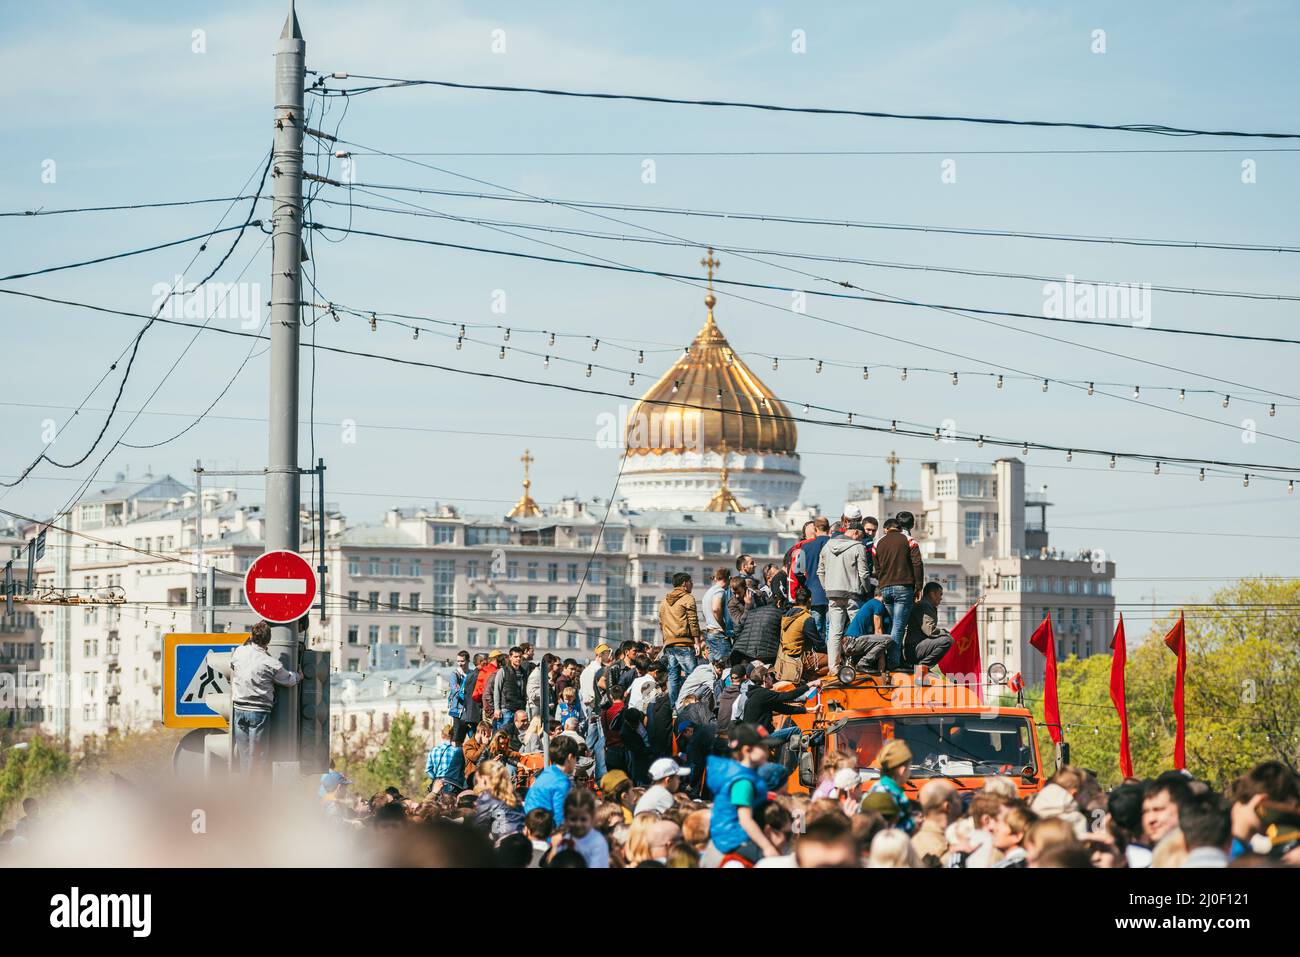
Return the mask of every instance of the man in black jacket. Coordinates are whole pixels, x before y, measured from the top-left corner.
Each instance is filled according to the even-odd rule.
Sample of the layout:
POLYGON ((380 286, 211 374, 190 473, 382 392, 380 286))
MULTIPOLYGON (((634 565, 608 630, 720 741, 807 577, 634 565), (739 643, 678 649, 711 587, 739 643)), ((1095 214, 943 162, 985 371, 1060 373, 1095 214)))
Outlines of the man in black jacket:
POLYGON ((741 631, 734 644, 732 659, 733 663, 755 660, 761 661, 769 665, 774 664, 780 641, 780 628, 781 618, 789 603, 783 595, 778 594, 773 602, 751 609, 745 618, 741 631))
POLYGON ((754 684, 747 696, 743 716, 743 723, 762 726, 770 731, 764 742, 770 745, 780 743, 798 731, 797 727, 790 721, 779 731, 771 732, 774 714, 797 715, 805 712, 802 700, 810 689, 820 687, 823 679, 817 679, 811 682, 801 682, 789 691, 773 691, 774 676, 766 666, 756 664, 750 678, 754 684))
POLYGON ((495 683, 493 700, 497 713, 496 727, 501 728, 513 722, 516 711, 526 707, 526 676, 523 667, 523 649, 517 646, 510 649, 506 660, 493 677, 495 683))

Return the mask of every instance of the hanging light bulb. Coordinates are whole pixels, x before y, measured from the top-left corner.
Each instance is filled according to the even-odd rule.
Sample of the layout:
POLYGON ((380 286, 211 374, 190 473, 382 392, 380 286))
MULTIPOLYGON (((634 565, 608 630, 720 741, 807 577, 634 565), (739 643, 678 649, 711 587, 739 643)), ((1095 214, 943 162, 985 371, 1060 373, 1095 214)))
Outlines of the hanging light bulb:
POLYGON ((717 401, 720 402, 723 400, 723 390, 718 387, 716 395, 717 401))
POLYGON ((1248 472, 1243 475, 1243 487, 1249 487, 1250 476, 1248 472))
POLYGON ((645 358, 644 351, 639 349, 638 354, 638 364, 644 364, 645 358))
POLYGON ((996 382, 996 386, 999 390, 1003 389, 1004 383, 1004 379, 1003 375, 999 374, 996 382))
POLYGON ((951 382, 953 386, 958 386, 958 373, 954 371, 951 378, 951 382))
POLYGON ((1269 417, 1276 417, 1276 403, 1270 403, 1269 410, 1269 417))
POLYGON ((544 358, 544 368, 549 369, 550 360, 550 356, 547 354, 544 358))
POLYGON ((372 313, 369 322, 371 331, 373 332, 377 331, 377 318, 376 314, 372 313))
POLYGON ((1180 388, 1179 393, 1178 400, 1181 402, 1185 401, 1186 394, 1184 388, 1180 388))
POLYGON ((635 385, 635 373, 629 373, 629 385, 635 385))
POLYGON ((734 352, 728 349, 726 357, 726 364, 731 367, 734 363, 734 352))
POLYGON ((1115 454, 1111 454, 1109 461, 1109 468, 1115 469, 1117 460, 1115 454))
POLYGON ((556 335, 554 332, 550 332, 549 335, 548 345, 554 346, 556 341, 556 335))
POLYGON ((1140 386, 1135 385, 1133 391, 1133 398, 1140 398, 1140 386))
POLYGON ((847 420, 849 425, 853 425, 853 413, 849 412, 847 415, 847 420))
POLYGON ((499 351, 499 359, 504 359, 506 356, 506 346, 502 345, 499 351))
POLYGON ((338 312, 331 308, 330 313, 336 323, 341 321, 341 317, 338 312))
POLYGON ((591 378, 593 370, 592 364, 588 363, 586 366, 586 377, 591 378))
POLYGON ((1154 468, 1154 474, 1158 476, 1161 474, 1161 462, 1157 461, 1154 468))
POLYGON ((806 415, 810 413, 810 405, 807 403, 805 403, 803 409, 804 414, 806 415))
POLYGON ((1048 386, 1049 384, 1048 379, 1044 378, 1042 382, 1042 386, 1041 388, 1044 393, 1048 391, 1048 386))
POLYGON ((908 376, 908 371, 905 366, 901 371, 901 375, 900 377, 901 381, 906 381, 908 376))
POLYGON ((674 380, 672 389, 672 393, 675 394, 679 391, 680 384, 680 380, 674 380))
POLYGON ((777 358, 773 356, 772 363, 772 371, 777 371, 779 366, 779 362, 777 358))
POLYGON ((1229 395, 1225 394, 1222 401, 1222 408, 1228 408, 1230 399, 1229 395))
POLYGON ((509 341, 511 336, 511 329, 507 327, 504 331, 504 341, 509 341))
POLYGON ((978 437, 976 444, 978 448, 982 448, 984 444, 984 437, 981 433, 978 437))
POLYGON ((460 351, 463 347, 463 337, 458 336, 456 343, 456 349, 460 351))
POLYGON ((1022 455, 1027 456, 1029 453, 1029 446, 1026 441, 1022 446, 1022 455))
POLYGON ((592 348, 593 352, 597 351, 600 343, 600 341, 598 338, 593 341, 592 348))
POLYGON ((936 442, 940 441, 941 436, 940 429, 936 426, 933 437, 936 442))
POLYGON ((1067 450, 1066 457, 1066 462, 1072 462, 1073 455, 1072 450, 1067 450))
POLYGON ((458 336, 462 338, 466 335, 466 328, 463 323, 459 325, 458 332, 458 336))
POLYGON ((818 375, 823 371, 823 362, 819 359, 817 362, 815 371, 818 375))
POLYGON ((1204 482, 1206 477, 1206 472, 1204 466, 1199 471, 1198 481, 1204 482))
POLYGON ((1289 479, 1288 484, 1288 494, 1292 494, 1294 491, 1294 481, 1289 479))
POLYGON ((863 366, 863 380, 869 380, 869 369, 867 366, 863 366))
POLYGON ((419 336, 419 327, 413 327, 412 332, 412 336, 413 340, 418 340, 419 336))
POLYGON ((891 420, 891 432, 897 432, 897 420, 891 420))
POLYGON ((1088 383, 1087 394, 1090 396, 1094 395, 1094 385, 1093 381, 1088 383))
POLYGON ((689 357, 691 353, 690 350, 690 345, 684 347, 684 357, 689 357))

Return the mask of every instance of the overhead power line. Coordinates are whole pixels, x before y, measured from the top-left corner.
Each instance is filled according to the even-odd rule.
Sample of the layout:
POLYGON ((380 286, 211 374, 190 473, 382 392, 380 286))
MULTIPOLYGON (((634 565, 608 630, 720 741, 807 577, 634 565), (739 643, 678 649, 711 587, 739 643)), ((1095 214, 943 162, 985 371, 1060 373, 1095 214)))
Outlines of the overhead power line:
POLYGON ((172 241, 85 260, 18 273, 0 277, 0 282, 26 278, 117 260, 182 245, 199 240, 207 241, 211 237, 233 231, 243 232, 249 225, 261 225, 261 221, 251 220, 243 224, 226 227, 172 241))
POLYGON ((369 80, 384 85, 338 90, 313 84, 307 91, 319 95, 355 95, 385 89, 425 86, 492 92, 523 93, 558 97, 705 107, 737 108, 773 112, 844 116, 872 119, 902 120, 1024 127, 1059 128, 1180 136, 1216 136, 1240 138, 1300 139, 1300 133, 1282 132, 1252 132, 1180 127, 1151 123, 1116 124, 1054 120, 1034 120, 937 114, 918 114, 825 107, 798 107, 743 101, 712 99, 693 99, 619 93, 566 90, 551 88, 462 83, 444 80, 399 78, 357 74, 316 74, 327 79, 369 80))

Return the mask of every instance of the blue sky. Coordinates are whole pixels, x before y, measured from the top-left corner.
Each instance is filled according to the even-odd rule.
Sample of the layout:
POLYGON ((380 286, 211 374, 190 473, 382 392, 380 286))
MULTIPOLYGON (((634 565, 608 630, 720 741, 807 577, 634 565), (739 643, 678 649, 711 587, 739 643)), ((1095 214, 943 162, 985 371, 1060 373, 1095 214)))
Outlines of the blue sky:
MULTIPOLYGON (((307 0, 298 6, 312 70, 884 110, 1257 130, 1298 130, 1300 16, 1289 3, 827 4, 810 11, 771 4, 562 4, 342 3, 307 0), (1095 29, 1106 31, 1106 53, 1090 52, 1095 29), (791 52, 793 30, 805 31, 806 53, 791 52), (504 31, 505 53, 493 53, 493 30, 504 31)), ((416 164, 370 154, 357 157, 357 181, 451 189, 512 189, 549 197, 945 226, 1297 245, 1297 159, 1284 142, 936 124, 598 102, 416 87, 355 98, 340 135, 387 152, 626 151, 626 157, 425 156, 416 164), (694 151, 906 150, 930 155, 701 157, 666 154, 694 151), (1212 153, 978 155, 979 150, 1102 149, 1231 149, 1212 153), (941 181, 943 160, 956 161, 956 182, 941 181), (1242 183, 1242 161, 1255 161, 1256 182, 1242 183), (655 160, 655 182, 642 182, 643 160, 655 160)), ((1187 402, 1147 390, 1148 405, 1017 381, 998 392, 988 378, 875 374, 790 362, 753 368, 784 399, 1069 446, 1300 464, 1298 400, 1280 398, 1277 417, 1206 376, 1291 394, 1298 348, 1000 318, 1009 330, 930 310, 810 298, 808 312, 865 330, 851 331, 789 312, 788 293, 722 293, 715 316, 737 351, 973 371, 998 363, 1049 377, 1188 388, 1187 402), (1243 418, 1276 436, 1240 440, 1243 418), (1229 409, 1193 388, 1234 393, 1229 409)), ((251 175, 270 142, 274 50, 283 3, 6 6, 0 14, 6 145, 0 157, 0 208, 14 210, 229 196, 251 175), (204 30, 206 53, 192 52, 193 30, 204 30), (40 179, 46 159, 56 161, 56 182, 40 179)), ((518 455, 532 448, 537 499, 609 494, 618 455, 596 446, 597 418, 619 402, 320 353, 316 369, 316 451, 329 462, 330 496, 358 521, 391 505, 450 500, 474 512, 501 511, 518 495, 518 455), (342 420, 357 422, 357 442, 343 443, 342 420)), ((1057 545, 1103 547, 1118 563, 1120 603, 1156 594, 1161 605, 1211 591, 1221 577, 1297 573, 1297 498, 1275 483, 1152 471, 1150 465, 1032 452, 1027 459, 1030 487, 1048 486, 1057 545)), ((704 319, 700 290, 679 282, 357 237, 314 245, 318 285, 333 301, 459 321, 578 332, 670 350, 687 343, 704 319), (494 290, 506 291, 506 315, 491 312, 494 290)), ((1295 255, 1055 243, 613 213, 630 227, 565 209, 394 193, 435 211, 643 236, 645 226, 694 242, 1042 275, 1299 294, 1295 255)), ((0 473, 10 477, 41 449, 43 420, 60 424, 55 457, 79 458, 101 423, 118 378, 112 375, 71 425, 64 420, 138 328, 138 321, 18 300, 4 302, 6 435, 0 473)), ((0 220, 6 274, 174 239, 210 229, 223 210, 218 206, 0 220)), ((267 356, 255 354, 211 416, 179 440, 152 451, 117 450, 102 470, 186 474, 197 457, 216 469, 264 465, 267 356)), ((886 480, 884 456, 897 449, 907 487, 925 459, 993 460, 989 450, 807 425, 799 430, 807 500, 836 511, 850 482, 886 480)), ((627 376, 497 353, 502 333, 479 331, 492 344, 455 350, 449 338, 349 320, 317 327, 318 342, 627 393, 627 376)), ((214 400, 248 352, 248 342, 211 334, 199 338, 146 408, 125 440, 146 445, 174 434, 214 400)), ((9 287, 143 312, 190 259, 192 246, 5 284, 9 287)), ((1040 313, 1041 283, 829 264, 802 267, 902 298, 1040 313)), ((1155 293, 1152 324, 1294 336, 1294 304, 1155 293)), ((552 256, 555 248, 470 224, 353 210, 356 227, 552 256)), ((694 274, 698 249, 536 234, 542 240, 633 265, 694 274)), ((187 330, 156 327, 147 335, 121 407, 140 409, 191 337, 187 330)), ((69 472, 43 466, 0 506, 43 516, 61 504, 100 456, 69 472)), ((510 345, 633 369, 632 354, 513 332, 510 345)), ((794 273, 720 252, 722 278, 819 287, 794 273)), ((218 278, 268 281, 269 254, 250 232, 218 278)), ((666 367, 673 352, 648 353, 635 392, 666 367)), ((317 206, 318 221, 346 225, 346 207, 317 206)), ((343 112, 336 99, 312 120, 333 129, 343 112)), ((224 244, 219 237, 186 278, 196 281, 224 244)))

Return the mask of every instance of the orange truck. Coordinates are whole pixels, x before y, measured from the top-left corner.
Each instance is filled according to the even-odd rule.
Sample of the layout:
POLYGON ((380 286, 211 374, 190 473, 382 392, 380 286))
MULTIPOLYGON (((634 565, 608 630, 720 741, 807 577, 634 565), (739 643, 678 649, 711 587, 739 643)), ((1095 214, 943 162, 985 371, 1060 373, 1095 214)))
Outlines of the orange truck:
POLYGON ((834 749, 856 753, 858 769, 870 778, 879 776, 876 756, 884 741, 894 738, 905 740, 913 756, 910 779, 904 788, 914 801, 920 787, 933 778, 947 778, 962 792, 977 791, 993 776, 1012 780, 1020 797, 1031 798, 1046 782, 1033 716, 1024 706, 1002 707, 980 704, 978 689, 931 674, 920 683, 915 675, 899 672, 883 677, 857 673, 850 682, 828 677, 819 694, 806 701, 807 712, 786 718, 801 729, 786 758, 795 762, 787 787, 793 793, 806 793, 818 787, 824 757, 834 749))

